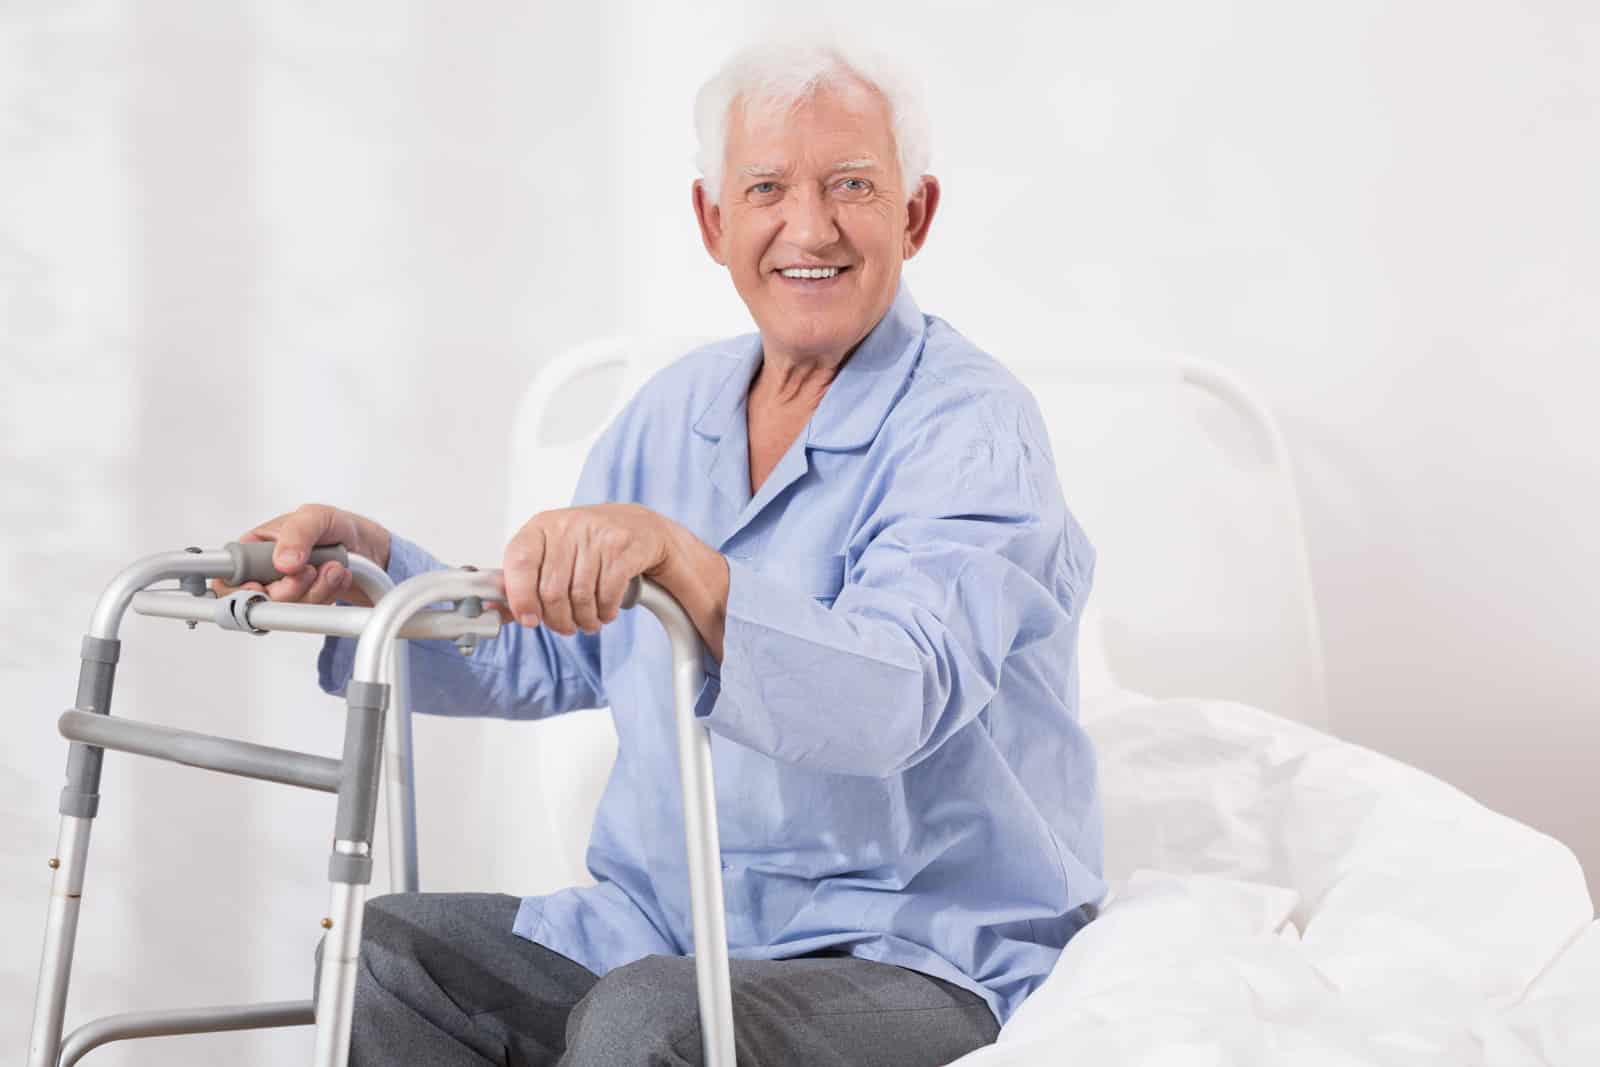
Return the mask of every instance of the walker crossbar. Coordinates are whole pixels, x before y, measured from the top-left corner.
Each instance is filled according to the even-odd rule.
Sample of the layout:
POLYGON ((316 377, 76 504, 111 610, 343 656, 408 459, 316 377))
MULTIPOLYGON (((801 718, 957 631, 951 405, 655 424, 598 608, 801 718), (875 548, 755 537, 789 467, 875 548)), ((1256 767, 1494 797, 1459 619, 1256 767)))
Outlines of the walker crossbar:
POLYGON ((315 1022, 312 1001, 304 1000, 243 1005, 129 1013, 106 1017, 81 1026, 64 1040, 60 1057, 60 1067, 71 1067, 90 1051, 102 1045, 123 1039, 310 1025, 315 1022))
MULTIPOLYGON (((499 632, 498 612, 483 612, 483 602, 502 600, 499 572, 467 568, 423 574, 394 587, 381 567, 338 546, 316 548, 311 561, 345 560, 374 609, 277 603, 255 596, 209 597, 203 579, 218 576, 232 585, 281 578, 272 565, 270 543, 149 556, 123 571, 101 597, 84 639, 77 705, 60 717, 60 731, 71 743, 58 846, 28 1061, 29 1067, 69 1067, 94 1047, 123 1038, 316 1024, 315 1067, 345 1067, 348 1060, 355 980, 381 769, 389 766, 392 884, 399 891, 417 890, 409 724, 407 638, 453 639, 469 654, 476 640, 499 632), (338 805, 329 871, 331 901, 315 1002, 286 1002, 125 1014, 92 1021, 60 1040, 91 823, 98 810, 99 767, 106 749, 155 757, 210 770, 337 793, 338 805), (276 629, 359 637, 347 702, 345 741, 339 760, 109 717, 121 618, 130 606, 141 613, 255 633, 276 629), (146 591, 147 585, 177 577, 183 592, 146 591), (460 603, 457 611, 429 610, 439 601, 460 603), (393 730, 384 726, 389 709, 397 711, 393 730)), ((670 594, 652 582, 635 577, 621 606, 643 605, 659 618, 670 640, 702 1043, 706 1067, 731 1067, 735 1064, 730 980, 709 736, 692 711, 704 678, 702 645, 690 619, 670 594)))
POLYGON ((341 771, 340 761, 300 752, 217 737, 154 724, 114 719, 109 716, 72 709, 63 713, 59 721, 60 734, 69 740, 224 773, 328 792, 338 792, 341 771))

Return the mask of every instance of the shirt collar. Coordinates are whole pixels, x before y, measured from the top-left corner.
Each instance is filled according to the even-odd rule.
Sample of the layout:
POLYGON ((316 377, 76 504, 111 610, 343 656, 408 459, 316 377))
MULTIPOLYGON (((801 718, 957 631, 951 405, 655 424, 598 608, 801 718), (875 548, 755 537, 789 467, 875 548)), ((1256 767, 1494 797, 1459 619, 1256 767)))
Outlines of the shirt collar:
MULTIPOLYGON (((926 321, 902 278, 890 308, 847 359, 828 388, 807 427, 806 446, 831 451, 856 449, 872 442, 922 351, 926 321)), ((737 360, 714 397, 692 426, 699 435, 720 441, 731 420, 744 411, 746 395, 763 356, 759 333, 736 339, 732 351, 737 360)))

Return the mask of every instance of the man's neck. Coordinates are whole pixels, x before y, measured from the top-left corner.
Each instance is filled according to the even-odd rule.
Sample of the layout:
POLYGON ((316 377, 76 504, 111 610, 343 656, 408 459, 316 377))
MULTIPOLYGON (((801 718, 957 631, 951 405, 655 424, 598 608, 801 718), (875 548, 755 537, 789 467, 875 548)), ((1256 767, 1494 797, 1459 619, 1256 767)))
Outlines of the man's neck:
POLYGON ((845 353, 831 360, 794 360, 764 349, 761 366, 751 384, 748 397, 748 407, 753 411, 815 410, 850 353, 845 353))

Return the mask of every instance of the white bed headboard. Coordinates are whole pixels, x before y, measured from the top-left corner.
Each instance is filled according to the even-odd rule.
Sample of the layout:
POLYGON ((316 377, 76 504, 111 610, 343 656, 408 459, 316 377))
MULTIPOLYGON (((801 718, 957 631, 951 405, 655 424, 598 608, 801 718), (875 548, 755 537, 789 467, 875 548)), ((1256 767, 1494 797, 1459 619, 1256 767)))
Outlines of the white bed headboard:
POLYGON ((1155 361, 1032 361, 1007 364, 1036 398, 1046 419, 1065 500, 1098 550, 1095 590, 1089 601, 1110 671, 1125 688, 1161 697, 1206 697, 1236 700, 1326 730, 1328 721, 1320 631, 1293 468, 1274 417, 1240 381, 1213 363, 1181 358, 1155 361))

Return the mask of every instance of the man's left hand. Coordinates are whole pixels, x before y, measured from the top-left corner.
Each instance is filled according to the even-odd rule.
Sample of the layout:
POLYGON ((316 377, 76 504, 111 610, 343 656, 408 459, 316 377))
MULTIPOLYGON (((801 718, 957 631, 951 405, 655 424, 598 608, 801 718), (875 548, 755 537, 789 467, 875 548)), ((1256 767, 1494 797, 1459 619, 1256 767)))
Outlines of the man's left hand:
POLYGON ((500 608, 502 616, 530 627, 541 624, 567 637, 579 630, 592 634, 617 617, 628 582, 639 574, 654 578, 669 564, 674 546, 672 524, 665 516, 637 504, 607 503, 542 512, 528 521, 508 543, 504 556, 503 569, 508 608, 500 608))

